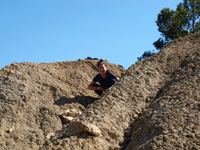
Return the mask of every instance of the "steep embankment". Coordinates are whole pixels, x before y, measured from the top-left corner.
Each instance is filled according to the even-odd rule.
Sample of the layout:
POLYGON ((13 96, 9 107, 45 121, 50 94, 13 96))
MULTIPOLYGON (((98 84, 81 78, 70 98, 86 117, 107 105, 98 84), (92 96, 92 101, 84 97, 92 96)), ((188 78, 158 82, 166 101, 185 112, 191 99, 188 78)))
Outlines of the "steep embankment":
MULTIPOLYGON (((1 149, 26 149, 38 149, 46 142, 44 141, 55 134, 55 132, 61 130, 66 121, 66 116, 74 117, 82 112, 88 104, 92 103, 97 99, 97 95, 92 91, 87 90, 88 85, 97 73, 96 66, 97 61, 93 60, 81 60, 72 62, 44 63, 36 64, 38 63, 15 63, 5 67, 0 70, 0 103, 1 101, 0 110, 0 145, 1 149)), ((120 77, 125 71, 122 67, 108 63, 108 65, 115 74, 120 77)))
POLYGON ((168 44, 169 45, 160 52, 146 60, 130 67, 120 81, 107 91, 103 95, 100 100, 91 105, 80 115, 68 125, 66 129, 56 135, 51 141, 47 142, 44 148, 55 149, 61 148, 70 149, 128 149, 176 149, 181 148, 192 149, 199 149, 199 143, 200 139, 199 134, 199 108, 200 104, 199 95, 199 82, 200 78, 199 74, 200 44, 200 34, 195 34, 178 39, 168 44), (92 134, 97 136, 90 136, 86 133, 92 134))
MULTIPOLYGON (((161 53, 167 52, 169 56, 163 59, 164 63, 170 65, 164 70, 170 78, 163 84, 156 97, 156 98, 150 105, 142 114, 138 120, 133 123, 132 128, 132 138, 126 150, 133 149, 192 149, 196 150, 200 149, 200 34, 195 34, 197 35, 192 35, 181 38, 170 43, 161 53)), ((147 61, 152 61, 157 57, 148 59, 147 61)))

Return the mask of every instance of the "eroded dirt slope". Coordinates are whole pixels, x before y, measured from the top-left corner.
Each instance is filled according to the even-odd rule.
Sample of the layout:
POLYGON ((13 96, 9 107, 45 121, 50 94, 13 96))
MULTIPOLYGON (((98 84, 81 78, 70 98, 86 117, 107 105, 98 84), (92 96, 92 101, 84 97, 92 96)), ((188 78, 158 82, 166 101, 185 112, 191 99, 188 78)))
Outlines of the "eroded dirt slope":
MULTIPOLYGON (((196 150, 200 149, 200 34, 197 34, 184 37, 176 40, 170 43, 161 53, 167 53, 168 57, 167 57, 162 60, 170 65, 164 68, 166 73, 171 77, 163 84, 161 88, 158 92, 153 102, 149 106, 141 115, 132 125, 132 136, 131 140, 129 144, 126 148, 126 150, 133 149, 188 149, 188 150, 192 149, 196 150)), ((153 57, 146 61, 153 61, 157 57, 153 57)))
POLYGON ((139 119, 133 123, 132 128, 132 138, 126 150, 133 149, 192 149, 196 150, 200 149, 200 85, 200 51, 190 57, 186 58, 181 65, 180 70, 175 72, 170 80, 164 85, 154 101, 150 105, 141 115, 139 119))
POLYGON ((56 135, 53 139, 46 143, 45 150, 46 148, 53 149, 103 149, 107 150, 114 149, 184 149, 199 149, 199 102, 200 104, 199 95, 199 70, 200 48, 200 34, 195 34, 178 39, 168 44, 169 45, 160 52, 146 60, 131 66, 127 71, 120 81, 108 90, 104 94, 99 100, 92 104, 80 115, 74 120, 61 132, 56 135), (191 122, 187 120, 191 118, 191 122))
MULTIPOLYGON (((62 130, 63 126, 67 122, 63 122, 64 113, 73 117, 74 117, 82 112, 88 104, 92 103, 99 97, 92 91, 87 90, 88 85, 97 73, 96 66, 97 60, 78 60, 80 61, 51 63, 15 63, 5 67, 0 70, 0 103, 1 101, 0 110, 0 145, 1 149, 39 149, 45 142, 49 138, 54 135, 56 131, 62 130)), ((117 65, 108 63, 108 67, 119 77, 125 72, 125 69, 117 65)))

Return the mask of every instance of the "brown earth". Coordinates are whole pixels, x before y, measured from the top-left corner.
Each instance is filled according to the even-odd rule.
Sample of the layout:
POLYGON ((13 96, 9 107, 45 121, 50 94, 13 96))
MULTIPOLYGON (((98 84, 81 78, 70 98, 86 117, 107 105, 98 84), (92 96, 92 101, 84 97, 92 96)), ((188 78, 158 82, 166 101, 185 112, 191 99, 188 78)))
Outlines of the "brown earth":
POLYGON ((200 43, 200 34, 195 34, 180 38, 169 43, 162 51, 147 59, 131 66, 126 72, 122 67, 109 63, 111 69, 117 76, 121 77, 120 81, 104 92, 101 97, 97 97, 93 91, 87 90, 87 86, 90 82, 97 72, 95 65, 97 61, 93 60, 83 60, 71 62, 64 62, 47 64, 23 63, 18 64, 14 63, 0 70, 0 98, 1 102, 0 111, 1 122, 0 135, 0 147, 3 149, 39 149, 44 150, 49 149, 90 150, 139 149, 200 149, 200 43))
MULTIPOLYGON (((52 63, 39 63, 41 64, 33 63, 14 63, 0 70, 0 98, 1 102, 0 109, 0 149, 23 149, 27 150, 30 149, 37 149, 41 148, 45 141, 65 126, 66 122, 63 120, 64 114, 68 115, 74 117, 82 112, 89 104, 94 102, 98 97, 94 92, 87 89, 88 84, 92 81, 93 77, 98 73, 96 67, 97 61, 93 60, 81 60, 77 61, 52 63), (68 109, 69 110, 68 114, 66 114, 68 109)), ((117 65, 108 63, 108 67, 111 68, 111 71, 120 77, 125 71, 125 69, 117 65)))

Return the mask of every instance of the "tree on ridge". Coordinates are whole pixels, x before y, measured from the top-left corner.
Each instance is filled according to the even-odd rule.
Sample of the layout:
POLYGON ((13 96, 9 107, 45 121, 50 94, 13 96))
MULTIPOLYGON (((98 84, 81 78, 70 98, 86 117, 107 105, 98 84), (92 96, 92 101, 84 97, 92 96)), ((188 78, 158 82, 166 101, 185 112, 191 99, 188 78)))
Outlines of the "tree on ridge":
MULTIPOLYGON (((200 0, 183 0, 183 2, 177 5, 177 7, 175 11, 168 8, 163 8, 160 13, 159 13, 157 18, 156 23, 158 27, 158 31, 161 33, 161 37, 156 41, 153 44, 158 51, 159 51, 167 45, 167 43, 179 37, 194 33, 196 33, 200 31, 200 0)), ((140 61, 141 61, 156 53, 149 51, 145 51, 143 55, 142 56, 137 58, 139 62, 140 61)))

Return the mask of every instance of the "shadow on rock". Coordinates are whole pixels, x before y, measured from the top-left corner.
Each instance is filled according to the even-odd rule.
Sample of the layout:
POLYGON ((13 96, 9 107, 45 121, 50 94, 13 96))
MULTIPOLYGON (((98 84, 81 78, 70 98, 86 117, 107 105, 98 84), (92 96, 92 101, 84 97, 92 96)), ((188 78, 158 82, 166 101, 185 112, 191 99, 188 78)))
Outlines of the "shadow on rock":
POLYGON ((97 99, 98 101, 98 98, 96 98, 89 96, 77 96, 73 98, 68 98, 64 96, 60 98, 56 101, 55 102, 54 104, 59 106, 62 105, 74 103, 78 103, 84 106, 85 107, 86 107, 90 104, 94 103, 97 99))

